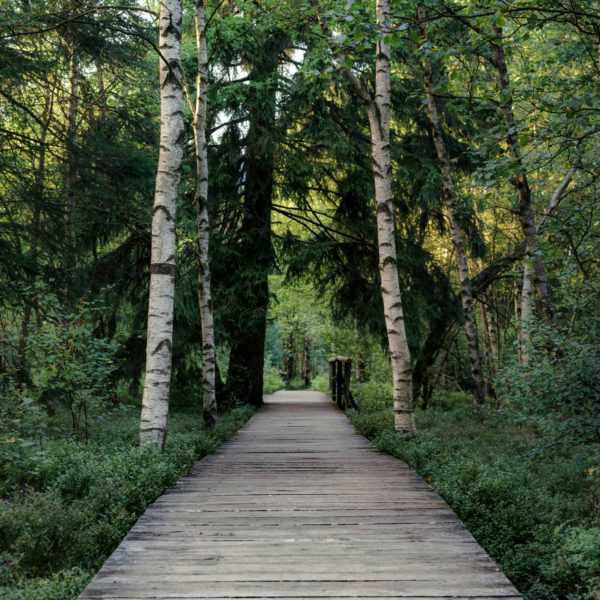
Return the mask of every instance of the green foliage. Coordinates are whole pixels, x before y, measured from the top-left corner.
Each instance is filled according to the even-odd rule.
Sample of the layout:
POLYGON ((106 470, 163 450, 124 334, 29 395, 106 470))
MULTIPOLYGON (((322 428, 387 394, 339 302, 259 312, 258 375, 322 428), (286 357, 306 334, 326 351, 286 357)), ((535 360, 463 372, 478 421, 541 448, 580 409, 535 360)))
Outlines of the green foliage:
POLYGON ((329 379, 327 373, 321 373, 312 379, 311 384, 311 389, 318 391, 328 394, 329 392, 329 379))
MULTIPOLYGON (((35 293, 39 309, 44 312, 45 319, 31 329, 26 339, 21 363, 26 362, 26 381, 18 384, 16 374, 9 371, 0 377, 0 389, 4 398, 0 408, 0 474, 9 482, 24 471, 34 474, 44 465, 46 440, 48 435, 48 414, 53 414, 58 410, 62 416, 68 415, 68 431, 73 437, 89 438, 90 420, 101 418, 114 399, 112 379, 117 367, 116 355, 118 348, 117 342, 95 337, 93 324, 103 305, 83 302, 71 313, 64 313, 56 296, 46 291, 43 286, 36 286, 35 293)), ((62 423, 55 419, 54 426, 62 428, 62 423)), ((11 348, 7 345, 1 348, 6 352, 11 348)))
POLYGON ((43 306, 46 311, 46 321, 31 332, 28 342, 31 359, 30 374, 33 394, 51 410, 56 404, 68 407, 73 433, 88 435, 88 415, 112 398, 112 377, 117 368, 116 356, 119 346, 115 340, 101 339, 94 335, 94 323, 103 306, 97 303, 81 302, 75 311, 66 314, 55 296, 47 295, 43 306))
POLYGON ((46 411, 34 401, 27 391, 19 388, 10 382, 3 386, 2 401, 0 405, 0 475, 4 476, 22 471, 27 456, 27 468, 35 470, 37 466, 43 459, 43 446, 47 431, 46 411))
POLYGON ((504 400, 532 419, 557 442, 565 444, 583 444, 600 442, 600 351, 596 343, 580 340, 551 326, 538 326, 532 338, 529 365, 509 364, 499 371, 498 390, 504 400))
POLYGON ((21 580, 13 586, 9 587, 0 587, 4 600, 70 600, 76 598, 92 577, 92 574, 81 569, 76 568, 61 571, 46 578, 26 579, 21 580))
POLYGON ((270 361, 268 356, 265 361, 265 365, 263 378, 264 394, 270 394, 284 388, 285 384, 278 368, 270 361))
POLYGON ((114 420, 101 424, 102 434, 88 444, 56 440, 46 442, 43 461, 35 471, 23 470, 8 473, 0 491, 3 498, 0 510, 0 586, 0 596, 5 597, 41 597, 55 592, 55 597, 74 598, 85 584, 90 573, 98 568, 149 504, 191 467, 197 459, 213 451, 236 431, 253 413, 249 407, 239 407, 221 416, 216 427, 210 430, 201 429, 201 415, 190 413, 176 414, 170 417, 169 434, 164 454, 152 449, 141 450, 136 447, 138 411, 131 411, 114 420))
POLYGON ((589 445, 587 449, 547 450, 546 441, 540 434, 508 415, 498 412, 461 407, 462 401, 456 398, 456 406, 433 407, 417 414, 418 432, 410 437, 400 437, 394 432, 391 410, 374 410, 372 401, 369 410, 351 411, 350 416, 359 431, 375 441, 378 448, 403 460, 419 472, 451 506, 476 538, 511 579, 528 600, 593 598, 600 582, 600 472, 600 445, 589 445))
POLYGON ((473 402, 473 398, 471 394, 459 391, 450 390, 436 389, 433 393, 430 402, 430 407, 444 411, 450 411, 461 408, 472 406, 473 402))

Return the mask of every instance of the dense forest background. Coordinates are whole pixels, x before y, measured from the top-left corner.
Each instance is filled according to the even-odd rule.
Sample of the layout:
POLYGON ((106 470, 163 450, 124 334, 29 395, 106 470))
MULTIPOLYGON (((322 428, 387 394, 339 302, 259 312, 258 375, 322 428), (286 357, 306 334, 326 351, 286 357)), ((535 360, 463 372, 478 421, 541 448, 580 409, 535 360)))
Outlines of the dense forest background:
POLYGON ((11 598, 74 598, 149 502, 244 422, 267 393, 283 387, 327 389, 327 357, 342 354, 353 360, 353 393, 359 407, 348 414, 360 431, 419 471, 449 503, 527 598, 598 598, 600 570, 600 7, 595 0, 395 1, 382 24, 372 2, 315 0, 183 2, 181 58, 184 101, 183 159, 177 204, 177 237, 169 427, 164 451, 138 447, 137 433, 144 380, 153 206, 159 149, 160 103, 157 3, 126 0, 2 0, 0 14, 0 596, 11 598), (390 176, 397 257, 416 411, 416 434, 395 433, 391 371, 380 279, 369 97, 375 94, 377 49, 386 44, 390 55, 390 176), (195 95, 199 84, 198 7, 205 14, 207 112, 204 127, 207 143, 210 273, 215 324, 217 425, 203 426, 203 353, 199 304, 198 199, 195 95))

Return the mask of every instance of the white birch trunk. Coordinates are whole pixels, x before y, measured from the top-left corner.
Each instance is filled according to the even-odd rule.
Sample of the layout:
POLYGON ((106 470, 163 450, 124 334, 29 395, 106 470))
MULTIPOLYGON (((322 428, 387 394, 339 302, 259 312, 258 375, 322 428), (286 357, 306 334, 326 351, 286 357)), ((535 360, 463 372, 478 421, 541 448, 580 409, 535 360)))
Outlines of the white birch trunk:
MULTIPOLYGON (((376 66, 375 97, 373 102, 368 104, 368 112, 371 134, 376 204, 380 279, 393 379, 393 399, 396 432, 415 432, 411 363, 410 353, 406 334, 397 266, 397 257, 395 239, 394 212, 392 197, 391 179, 390 132, 390 97, 391 77, 390 50, 384 39, 378 39, 376 47, 376 66)), ((389 0, 377 0, 376 8, 378 26, 385 34, 389 11, 389 0)))
POLYGON ((491 357, 494 361, 498 361, 499 357, 499 338, 498 325, 495 314, 496 312, 496 307, 492 295, 490 299, 492 303, 492 313, 490 314, 484 304, 482 304, 484 312, 484 325, 488 333, 490 344, 491 357))
MULTIPOLYGON (((485 388, 483 378, 482 363, 480 354, 472 288, 462 229, 457 215, 456 204, 456 195, 451 173, 450 161, 443 136, 442 127, 432 89, 432 70, 429 58, 425 56, 422 61, 423 69, 423 81, 428 115, 432 130, 432 134, 440 166, 444 196, 446 201, 451 228, 453 245, 458 265, 460 281, 461 298, 469 355, 472 385, 473 383, 475 404, 480 405, 485 404, 485 388)), ((426 38, 425 21, 425 13, 423 7, 419 6, 418 11, 419 26, 422 38, 426 38)))
POLYGON ((140 446, 154 445, 160 449, 164 446, 168 411, 172 358, 173 309, 176 247, 176 205, 183 153, 183 97, 181 81, 180 41, 182 13, 181 0, 162 0, 159 18, 160 84, 161 119, 159 156, 152 221, 152 240, 145 379, 140 428, 140 446))
POLYGON ((520 318, 521 326, 519 332, 519 361, 521 365, 525 366, 529 364, 530 360, 529 354, 530 338, 530 329, 533 319, 534 274, 535 266, 532 259, 527 256, 524 262, 522 283, 520 301, 520 318))
MULTIPOLYGON (((371 136, 375 190, 379 264, 382 297, 392 372, 393 385, 394 424, 396 432, 407 433, 415 431, 411 359, 406 332, 397 266, 397 256, 395 240, 394 210, 392 198, 390 140, 391 68, 389 47, 383 38, 376 43, 376 66, 375 99, 351 70, 337 64, 357 95, 366 104, 371 136)), ((384 36, 388 30, 389 0, 376 0, 376 17, 378 28, 384 36)), ((318 0, 311 0, 311 4, 315 7, 321 28, 331 47, 335 49, 332 35, 319 10, 318 0)))
POLYGON ((493 43, 495 65, 498 71, 498 86, 501 96, 501 106, 507 130, 507 142, 510 153, 517 163, 517 174, 513 180, 518 193, 519 201, 519 219, 526 244, 524 265, 523 286, 521 297, 521 315, 519 341, 519 359, 522 364, 527 364, 529 360, 527 352, 527 346, 529 342, 529 329, 533 316, 534 289, 537 288, 543 312, 550 316, 552 312, 552 304, 551 291, 547 279, 544 264, 537 251, 537 231, 531 203, 531 192, 526 172, 524 168, 521 150, 516 135, 516 122, 513 108, 512 93, 504 49, 502 28, 494 25, 494 32, 496 39, 493 43))
POLYGON ((195 0, 195 19, 197 50, 196 100, 193 125, 196 155, 196 189, 195 200, 197 208, 198 261, 199 268, 198 297, 201 320, 202 334, 203 382, 203 416, 206 426, 213 426, 217 418, 217 407, 215 382, 216 364, 214 340, 214 323, 212 305, 209 254, 209 243, 210 235, 208 205, 208 156, 206 134, 208 61, 205 25, 205 9, 204 0, 195 0))

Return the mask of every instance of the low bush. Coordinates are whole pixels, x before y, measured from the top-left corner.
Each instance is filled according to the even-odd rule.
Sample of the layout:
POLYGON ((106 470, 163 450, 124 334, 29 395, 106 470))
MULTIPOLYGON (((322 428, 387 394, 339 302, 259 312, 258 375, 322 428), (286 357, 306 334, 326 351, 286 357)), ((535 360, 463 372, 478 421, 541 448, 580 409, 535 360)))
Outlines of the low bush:
POLYGON ((399 436, 394 432, 391 407, 373 409, 376 403, 366 403, 370 410, 350 411, 349 416, 360 432, 373 440, 379 449, 406 461, 449 503, 468 528, 525 596, 532 600, 568 599, 595 599, 600 582, 600 445, 589 444, 585 447, 549 447, 544 434, 516 419, 511 413, 484 409, 476 411, 464 404, 463 399, 454 398, 446 403, 434 402, 430 410, 417 412, 418 433, 408 436, 399 436))
POLYGON ((0 514, 0 598, 72 598, 77 596, 94 571, 98 569, 148 505, 192 467, 197 459, 213 451, 234 433, 252 415, 252 409, 242 406, 222 415, 215 429, 205 430, 200 427, 201 416, 188 413, 171 416, 165 452, 160 453, 151 448, 142 450, 134 446, 137 435, 137 411, 116 420, 105 422, 102 435, 86 444, 70 440, 49 440, 41 457, 36 457, 35 469, 24 468, 11 473, 5 472, 0 514))
POLYGON ((529 363, 526 367, 515 363, 505 365, 499 372, 497 387, 504 402, 518 410, 526 418, 533 419, 553 443, 561 443, 568 446, 574 444, 600 443, 600 350, 596 343, 574 338, 556 327, 538 324, 533 328, 531 345, 529 349, 529 363))
POLYGON ((265 362, 265 366, 263 374, 263 390, 265 394, 270 394, 275 392, 284 388, 285 384, 280 372, 278 368, 268 362, 265 362))
POLYGON ((322 392, 328 394, 330 393, 329 388, 329 378, 327 373, 321 373, 313 378, 311 382, 311 389, 322 392))

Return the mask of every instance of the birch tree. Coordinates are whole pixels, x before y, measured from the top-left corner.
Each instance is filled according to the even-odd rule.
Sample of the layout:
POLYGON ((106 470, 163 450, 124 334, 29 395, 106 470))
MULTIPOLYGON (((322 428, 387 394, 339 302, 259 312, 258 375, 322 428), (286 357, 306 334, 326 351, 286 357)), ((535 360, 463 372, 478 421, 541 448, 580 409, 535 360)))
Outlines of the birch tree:
POLYGON ((144 446, 153 445, 159 448, 164 446, 168 411, 171 374, 176 240, 176 204, 183 154, 183 101, 180 47, 182 12, 181 0, 162 0, 159 17, 160 87, 161 120, 160 129, 160 147, 152 219, 152 239, 145 378, 140 427, 140 444, 144 446))
MULTIPOLYGON (((544 261, 538 250, 538 231, 533 210, 531 189, 524 163, 522 151, 517 136, 517 123, 514 112, 512 91, 503 40, 503 30, 500 25, 494 24, 494 38, 492 42, 493 54, 493 63, 497 70, 497 79, 501 102, 501 109, 506 127, 506 138, 509 151, 515 162, 517 170, 513 182, 517 190, 519 200, 518 215, 526 245, 522 284, 520 313, 521 323, 519 338, 519 361, 526 366, 529 362, 530 325, 533 319, 534 293, 538 292, 542 311, 548 318, 553 315, 552 291, 548 282, 544 261)), ((575 160, 551 196, 547 211, 543 221, 554 211, 579 168, 579 157, 577 153, 575 160)))
MULTIPOLYGON (((390 7, 389 0, 376 0, 376 22, 379 33, 376 43, 375 76, 375 95, 371 94, 368 89, 350 69, 342 67, 342 72, 366 108, 369 122, 375 190, 379 267, 384 315, 391 363, 393 383, 394 423, 396 432, 407 433, 415 430, 411 359, 406 332, 402 300, 398 274, 392 189, 392 171, 390 149, 391 63, 390 48, 385 39, 388 28, 390 7)), ((323 18, 318 14, 322 30, 329 42, 333 44, 333 38, 323 18)), ((317 2, 313 0, 313 5, 318 8, 317 2)))
POLYGON ((214 337, 214 322, 212 306, 209 249, 210 232, 208 206, 208 156, 206 134, 208 58, 207 51, 205 6, 204 0, 194 0, 197 55, 196 98, 193 113, 193 124, 196 160, 196 183, 195 200, 197 212, 198 259, 199 272, 198 295, 202 331, 203 391, 203 417, 206 425, 211 426, 216 422, 217 410, 215 381, 216 365, 214 337))
MULTIPOLYGON (((451 171, 450 160, 443 134, 443 129, 440 119, 432 86, 432 68, 429 56, 425 51, 422 58, 423 76, 423 83, 428 117, 431 127, 431 131, 439 163, 442 180, 442 186, 450 223, 453 246, 458 265, 460 284, 460 294, 469 354, 471 376, 474 392, 475 404, 480 405, 485 402, 485 391, 475 312, 475 304, 473 294, 466 250, 456 204, 456 193, 451 171)), ((425 26, 425 9, 420 5, 417 9, 419 29, 423 40, 427 39, 427 34, 425 26)))

